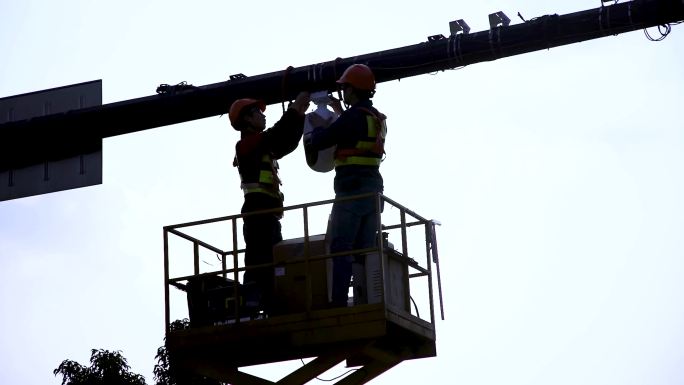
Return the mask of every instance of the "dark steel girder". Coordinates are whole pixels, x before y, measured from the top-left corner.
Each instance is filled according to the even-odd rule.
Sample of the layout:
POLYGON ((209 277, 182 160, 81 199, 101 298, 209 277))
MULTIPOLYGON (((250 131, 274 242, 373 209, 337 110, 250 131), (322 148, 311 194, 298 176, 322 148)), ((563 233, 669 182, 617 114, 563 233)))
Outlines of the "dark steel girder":
POLYGON ((254 76, 240 77, 223 82, 107 104, 101 106, 0 124, 0 143, 4 144, 5 150, 0 152, 0 172, 50 160, 57 160, 80 154, 99 147, 103 138, 224 114, 234 100, 243 97, 261 98, 268 104, 292 100, 299 91, 335 90, 335 81, 348 66, 355 63, 363 63, 372 67, 378 82, 384 82, 565 45, 684 20, 684 0, 636 0, 563 15, 545 15, 522 23, 469 34, 459 34, 448 37, 434 36, 422 43, 353 57, 345 58, 254 76))

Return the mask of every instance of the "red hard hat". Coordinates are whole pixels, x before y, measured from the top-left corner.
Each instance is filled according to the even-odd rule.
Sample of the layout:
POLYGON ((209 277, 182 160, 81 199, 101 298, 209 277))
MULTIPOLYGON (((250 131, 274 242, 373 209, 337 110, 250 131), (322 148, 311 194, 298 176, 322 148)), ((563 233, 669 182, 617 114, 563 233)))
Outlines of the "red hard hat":
POLYGON ((347 68, 337 82, 339 84, 348 84, 357 89, 371 91, 375 91, 375 79, 374 75, 369 67, 363 64, 354 64, 347 68))
POLYGON ((245 108, 250 106, 257 105, 262 112, 265 111, 266 107, 265 103, 261 100, 254 99, 248 98, 242 98, 244 99, 239 99, 232 103, 229 110, 229 117, 231 124, 235 129, 240 130, 239 121, 241 113, 245 108))

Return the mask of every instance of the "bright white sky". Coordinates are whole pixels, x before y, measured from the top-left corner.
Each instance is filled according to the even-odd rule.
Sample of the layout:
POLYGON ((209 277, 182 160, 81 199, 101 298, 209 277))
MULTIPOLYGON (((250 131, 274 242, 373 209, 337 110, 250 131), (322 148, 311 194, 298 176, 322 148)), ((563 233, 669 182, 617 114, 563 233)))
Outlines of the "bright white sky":
MULTIPOLYGON (((389 117, 388 156, 382 167, 387 195, 424 216, 440 220, 439 241, 447 319, 437 323, 438 357, 403 363, 375 380, 373 384, 671 384, 684 382, 684 310, 682 298, 684 269, 683 134, 684 30, 677 25, 663 42, 649 42, 641 31, 379 85, 375 105, 389 117)), ((108 139, 104 143, 104 185, 0 203, 0 384, 60 384, 51 372, 65 357, 87 364, 91 347, 122 351, 134 370, 152 383, 154 356, 163 339, 162 226, 238 213, 242 202, 237 172, 231 165, 236 136, 225 115, 108 139)), ((153 94, 160 83, 212 84, 239 72, 252 75, 414 44, 433 34, 449 34, 448 21, 464 17, 474 32, 488 28, 487 14, 502 10, 518 24, 517 11, 527 19, 551 13, 563 14, 600 6, 598 0, 578 0, 568 4, 536 0, 424 1, 417 3, 381 1, 242 3, 218 1, 177 2, 124 0, 115 2, 26 0, 0 2, 0 97, 102 78, 104 104, 153 94)), ((332 174, 317 174, 306 167, 301 147, 281 163, 287 205, 332 198, 332 174)), ((270 124, 279 117, 280 105, 267 109, 270 124)), ((263 369, 260 375, 277 380, 277 369, 263 369)))

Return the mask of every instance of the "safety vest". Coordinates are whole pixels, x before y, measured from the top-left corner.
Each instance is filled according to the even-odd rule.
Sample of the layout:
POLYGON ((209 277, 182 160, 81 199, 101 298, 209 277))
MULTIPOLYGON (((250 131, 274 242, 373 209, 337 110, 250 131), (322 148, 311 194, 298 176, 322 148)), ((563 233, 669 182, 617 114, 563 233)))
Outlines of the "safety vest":
POLYGON ((367 133, 366 137, 359 139, 353 148, 338 148, 335 153, 335 167, 341 166, 352 165, 379 166, 383 159, 384 152, 384 145, 387 129, 384 118, 382 119, 375 113, 372 110, 362 107, 357 108, 368 114, 366 116, 367 133))
MULTIPOLYGON (((270 154, 264 154, 261 159, 257 168, 248 170, 244 168, 240 169, 241 188, 245 194, 257 192, 267 194, 281 200, 283 199, 283 195, 279 190, 279 186, 282 184, 277 174, 278 164, 276 160, 274 160, 270 154)), ((237 155, 234 162, 234 166, 238 166, 237 155)))

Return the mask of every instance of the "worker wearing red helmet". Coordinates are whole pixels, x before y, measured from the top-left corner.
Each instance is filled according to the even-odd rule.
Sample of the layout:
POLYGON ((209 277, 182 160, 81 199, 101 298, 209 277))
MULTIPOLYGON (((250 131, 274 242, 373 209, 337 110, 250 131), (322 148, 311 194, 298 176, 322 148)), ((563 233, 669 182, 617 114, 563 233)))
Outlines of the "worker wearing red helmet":
MULTIPOLYGON (((386 132, 385 116, 378 111, 370 100, 375 92, 375 77, 370 68, 362 64, 355 64, 348 67, 337 82, 342 90, 344 103, 351 106, 342 113, 340 102, 335 100, 331 105, 340 116, 330 124, 313 114, 311 123, 316 127, 310 136, 305 137, 306 146, 319 151, 336 145, 334 190, 336 198, 368 193, 383 193, 383 180, 379 170, 384 154, 384 144, 386 132)), ((352 250, 374 247, 376 243, 377 225, 376 200, 372 197, 366 199, 341 201, 335 202, 332 209, 330 235, 330 252, 335 253, 352 250)), ((363 257, 348 255, 333 258, 333 279, 331 305, 335 307, 347 306, 349 284, 352 276, 352 261, 363 262, 363 257)))
MULTIPOLYGON (((301 92, 280 119, 273 127, 266 129, 265 102, 254 99, 240 99, 233 102, 228 113, 232 127, 241 132, 241 139, 237 142, 234 165, 239 171, 244 198, 244 203, 240 212, 246 213, 283 207, 283 195, 280 189, 277 160, 295 150, 302 135, 305 113, 309 106, 310 96, 308 92, 301 92)), ((273 262, 273 246, 282 240, 280 220, 282 213, 275 212, 267 214, 244 216, 243 234, 246 246, 244 261, 246 267, 273 262)), ((254 314, 260 310, 268 311, 273 287, 273 274, 271 268, 246 269, 244 277, 246 304, 248 311, 254 314)))

